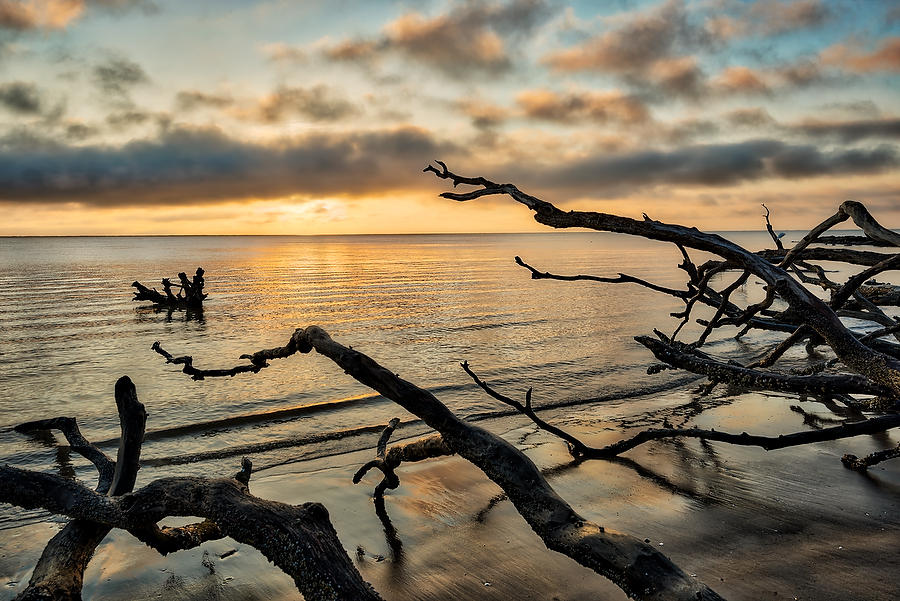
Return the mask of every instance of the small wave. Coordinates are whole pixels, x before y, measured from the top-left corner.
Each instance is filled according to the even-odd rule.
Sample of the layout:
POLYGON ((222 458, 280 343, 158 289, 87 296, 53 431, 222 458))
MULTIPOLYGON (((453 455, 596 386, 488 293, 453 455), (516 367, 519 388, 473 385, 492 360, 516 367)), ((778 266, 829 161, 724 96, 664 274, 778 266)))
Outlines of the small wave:
MULTIPOLYGON (((381 423, 334 431, 315 433, 239 445, 213 450, 180 455, 141 459, 142 466, 152 467, 178 465, 260 453, 287 448, 305 446, 324 442, 349 438, 365 434, 381 432, 386 425, 381 423)), ((699 376, 692 375, 673 378, 656 385, 646 386, 586 399, 578 399, 547 403, 535 408, 536 413, 558 408, 593 404, 639 397, 675 389, 698 380, 699 376)), ((512 416, 519 412, 514 409, 501 409, 494 411, 484 412, 463 416, 466 421, 475 422, 512 416)), ((423 423, 420 418, 401 422, 398 428, 404 428, 423 423)), ((267 414, 256 414, 244 417, 260 417, 282 412, 271 412, 267 414)), ((384 399, 379 395, 372 395, 365 400, 384 399)), ((365 446, 373 446, 370 440, 365 446)), ((349 449, 341 449, 341 454, 349 449)), ((402 436, 394 440, 402 440, 402 436)))

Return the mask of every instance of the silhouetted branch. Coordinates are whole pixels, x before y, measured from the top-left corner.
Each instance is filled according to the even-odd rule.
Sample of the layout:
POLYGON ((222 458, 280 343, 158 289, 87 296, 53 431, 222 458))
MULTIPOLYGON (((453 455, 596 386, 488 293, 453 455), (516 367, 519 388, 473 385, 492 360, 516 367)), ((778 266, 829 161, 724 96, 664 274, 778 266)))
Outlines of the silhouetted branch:
POLYGON ((677 290, 657 285, 629 275, 620 273, 614 278, 589 275, 557 275, 546 272, 541 272, 525 262, 517 255, 514 260, 517 264, 528 269, 531 273, 531 279, 550 279, 566 281, 578 281, 582 280, 599 282, 604 283, 634 283, 648 288, 652 290, 660 292, 683 299, 688 297, 692 291, 690 290, 677 290))
MULTIPOLYGON (((536 221, 554 228, 577 227, 628 234, 682 245, 718 255, 724 262, 718 263, 728 269, 739 268, 760 278, 782 299, 787 302, 793 315, 814 330, 834 351, 849 368, 866 377, 893 396, 900 396, 900 361, 866 346, 840 320, 833 310, 784 270, 796 260, 805 259, 813 250, 834 252, 834 249, 811 249, 807 247, 820 235, 833 226, 850 218, 872 238, 898 244, 900 236, 877 223, 860 203, 853 201, 842 202, 837 212, 814 228, 789 251, 751 252, 720 236, 681 226, 652 220, 637 220, 605 213, 581 211, 562 211, 550 203, 525 193, 512 184, 498 184, 485 179, 464 177, 451 172, 444 163, 439 163, 441 170, 434 167, 425 168, 440 178, 451 180, 455 185, 466 184, 482 187, 477 192, 507 195, 532 210, 536 221), (780 263, 774 266, 767 257, 781 257, 780 263)), ((442 193, 443 197, 459 200, 476 199, 480 194, 442 193)), ((872 254, 881 256, 872 266, 894 255, 872 254)), ((840 251, 862 255, 861 251, 840 251)))
POLYGON ((762 204, 761 206, 766 210, 764 216, 767 230, 776 246, 777 249, 782 250, 784 249, 784 247, 779 236, 775 232, 772 226, 769 218, 770 216, 770 211, 766 205, 762 204))
POLYGON ((158 306, 180 309, 202 310, 202 304, 208 295, 203 292, 205 282, 203 269, 198 267, 194 276, 189 280, 185 272, 178 273, 180 284, 173 284, 168 277, 161 280, 164 291, 162 294, 155 289, 151 289, 137 281, 132 282, 132 286, 137 290, 134 294, 133 301, 148 301, 158 306), (177 295, 172 292, 172 287, 179 288, 177 295))
POLYGON ((431 393, 403 379, 360 352, 337 343, 322 328, 311 326, 296 330, 287 346, 303 353, 316 352, 332 360, 348 374, 419 417, 438 432, 447 448, 473 463, 505 491, 518 511, 550 549, 561 552, 610 579, 628 594, 638 599, 704 600, 721 599, 719 595, 684 572, 656 549, 636 538, 604 529, 580 516, 552 489, 536 466, 519 450, 503 439, 456 416, 431 393))

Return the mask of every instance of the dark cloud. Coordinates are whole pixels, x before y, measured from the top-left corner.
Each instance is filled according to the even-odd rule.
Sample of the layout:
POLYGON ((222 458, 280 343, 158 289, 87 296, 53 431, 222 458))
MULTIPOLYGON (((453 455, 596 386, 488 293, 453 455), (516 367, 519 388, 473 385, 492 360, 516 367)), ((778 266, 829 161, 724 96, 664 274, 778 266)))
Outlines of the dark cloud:
POLYGON ((624 193, 655 185, 719 186, 738 184, 742 182, 772 178, 816 177, 844 174, 874 173, 900 167, 900 157, 895 146, 882 146, 873 150, 853 149, 825 152, 811 145, 791 145, 775 139, 762 139, 735 143, 687 146, 669 151, 647 150, 609 156, 601 155, 557 167, 532 166, 525 172, 517 166, 508 168, 508 179, 540 188, 601 195, 624 193))
POLYGON ((527 118, 568 123, 591 121, 598 123, 612 123, 632 125, 650 121, 650 115, 645 105, 638 99, 618 91, 602 92, 573 92, 559 93, 545 89, 522 91, 515 100, 527 118))
POLYGON ((330 87, 322 85, 318 85, 309 88, 291 87, 281 86, 274 92, 260 101, 259 106, 259 116, 262 121, 269 122, 277 122, 289 117, 298 115, 303 116, 315 121, 337 121, 360 113, 359 107, 342 97, 330 87))
POLYGON ((19 82, 11 82, 9 83, 0 84, 0 105, 13 112, 21 114, 39 114, 42 110, 42 101, 38 89, 33 83, 19 82))
POLYGON ((429 18, 418 13, 409 13, 388 24, 380 38, 344 40, 324 50, 324 56, 335 61, 364 62, 388 53, 398 54, 416 62, 420 62, 454 77, 465 77, 475 73, 498 73, 509 69, 512 62, 508 46, 534 29, 549 10, 546 0, 513 0, 506 3, 484 2, 466 2, 456 6, 446 13, 429 18))
POLYGON ((0 139, 0 201, 60 202, 77 201, 97 205, 180 203, 323 194, 363 194, 422 187, 421 169, 423 162, 434 156, 454 158, 460 151, 451 144, 437 141, 426 131, 412 127, 361 133, 308 135, 269 145, 245 142, 228 137, 218 129, 171 127, 152 139, 133 141, 123 146, 68 146, 23 132, 0 139))
POLYGON ((823 175, 873 173, 897 167, 900 163, 896 147, 889 145, 883 145, 873 149, 853 149, 841 150, 825 153, 813 146, 802 146, 786 148, 772 157, 771 169, 780 176, 788 178, 817 177, 823 175))
MULTIPOLYGON (((462 163, 465 152, 456 146, 437 140, 426 131, 412 127, 363 133, 313 134, 268 145, 238 141, 217 130, 174 127, 161 131, 156 138, 130 142, 122 146, 70 146, 17 131, 0 139, 0 187, 5 201, 65 202, 74 201, 100 205, 209 202, 240 199, 333 194, 365 195, 422 188, 420 173, 423 161, 436 156, 462 163)), ((691 145, 671 150, 646 150, 597 155, 570 163, 518 163, 492 169, 500 177, 539 189, 571 194, 626 194, 651 186, 723 186, 764 179, 800 178, 882 172, 900 166, 900 157, 894 145, 824 151, 813 145, 790 144, 771 138, 728 144, 691 145)))
POLYGON ((870 118, 877 118, 881 116, 882 112, 879 106, 874 102, 870 100, 856 100, 858 101, 836 102, 829 102, 820 106, 821 110, 849 114, 856 117, 863 116, 870 118))
POLYGON ((65 129, 65 136, 67 140, 78 141, 82 141, 98 134, 101 131, 96 127, 86 124, 77 122, 75 123, 69 123, 65 129))
POLYGON ((812 120, 790 127, 794 131, 810 137, 830 138, 845 143, 855 142, 863 139, 876 138, 900 138, 900 119, 896 118, 874 119, 848 121, 832 121, 812 120))
POLYGON ((765 109, 758 107, 752 108, 742 108, 731 111, 725 115, 726 121, 733 126, 751 128, 757 128, 768 127, 776 125, 776 121, 765 109))
POLYGON ((114 129, 126 129, 134 126, 143 124, 151 120, 154 114, 139 110, 130 110, 128 111, 118 112, 107 115, 105 119, 106 123, 114 129))
POLYGON ((140 65, 125 58, 117 57, 95 67, 93 71, 94 80, 100 89, 106 93, 119 96, 127 96, 131 88, 139 84, 148 82, 149 78, 140 65))
POLYGON ((175 99, 176 106, 179 110, 188 111, 206 107, 219 109, 228 107, 234 104, 234 98, 229 94, 222 94, 210 93, 192 90, 178 92, 175 99))
POLYGON ((688 119, 662 127, 662 138, 669 143, 680 144, 707 136, 712 136, 720 131, 720 126, 713 121, 705 119, 688 119))

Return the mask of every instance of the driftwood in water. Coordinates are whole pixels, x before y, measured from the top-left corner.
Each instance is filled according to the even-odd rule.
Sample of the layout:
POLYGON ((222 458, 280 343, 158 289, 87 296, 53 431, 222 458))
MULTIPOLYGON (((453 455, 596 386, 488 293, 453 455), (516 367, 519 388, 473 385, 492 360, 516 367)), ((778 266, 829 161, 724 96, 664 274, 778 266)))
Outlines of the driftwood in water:
MULTIPOLYGON (((719 595, 681 569, 655 548, 639 539, 598 525, 580 515, 554 491, 537 466, 515 446, 495 434, 460 419, 431 393, 401 378, 366 355, 336 342, 322 328, 312 326, 296 330, 285 346, 244 355, 252 366, 267 367, 266 360, 315 351, 333 361, 349 375, 417 416, 440 434, 441 443, 429 442, 457 454, 473 463, 502 488, 517 510, 550 549, 560 552, 611 580, 631 597, 644 600, 699 601, 721 599, 719 595)), ((231 369, 200 370, 191 364, 191 376, 196 379, 233 375, 231 369)), ((172 355, 155 344, 153 349, 174 363, 172 355)), ((378 467, 380 452, 371 466, 378 467)), ((386 445, 388 433, 381 438, 386 445)))
POLYGON ((179 284, 171 283, 170 278, 162 278, 163 293, 158 292, 155 288, 151 289, 137 281, 133 281, 132 285, 137 290, 134 294, 133 301, 148 301, 157 306, 173 309, 179 309, 202 310, 202 304, 208 295, 203 292, 205 283, 203 269, 198 267, 194 276, 189 280, 185 272, 178 273, 179 284), (178 288, 178 292, 174 294, 172 288, 178 288))
MULTIPOLYGON (((468 201, 490 195, 505 195, 533 210, 536 221, 554 228, 577 227, 628 234, 676 244, 688 263, 687 247, 718 255, 721 259, 689 268, 679 266, 689 274, 689 288, 698 291, 685 300, 686 308, 678 317, 687 322, 697 298, 711 299, 717 307, 714 317, 704 323, 704 331, 691 346, 700 348, 713 330, 727 326, 742 327, 738 335, 769 323, 788 324, 788 332, 802 325, 832 349, 842 364, 855 374, 837 375, 849 387, 857 386, 861 375, 869 394, 878 394, 895 399, 900 398, 900 360, 849 329, 841 321, 836 311, 852 296, 866 307, 861 316, 886 327, 895 323, 859 292, 864 279, 882 271, 900 268, 897 252, 888 254, 844 249, 819 249, 810 247, 827 229, 850 219, 871 239, 894 248, 900 247, 900 235, 879 224, 861 203, 853 201, 842 202, 836 213, 812 229, 792 248, 753 253, 720 236, 678 225, 655 221, 645 215, 642 221, 598 212, 562 211, 552 204, 521 191, 514 184, 500 184, 481 177, 467 177, 451 172, 444 163, 438 161, 437 166, 429 165, 424 170, 452 182, 454 186, 465 185, 473 187, 469 192, 445 192, 440 196, 457 201, 468 201), (855 276, 835 292, 833 305, 822 301, 787 271, 797 262, 811 260, 841 261, 870 266, 863 277, 855 276), (730 299, 731 292, 746 282, 750 274, 762 279, 766 288, 766 299, 760 303, 740 309, 730 299), (724 289, 713 291, 711 273, 719 274, 729 270, 736 270, 741 274, 724 289), (776 300, 786 305, 784 310, 773 313, 770 308, 776 300)), ((749 374, 758 385, 764 374, 750 374, 738 369, 727 370, 708 361, 682 360, 691 357, 667 351, 659 358, 670 365, 710 376, 713 381, 746 382, 749 374)), ((799 377, 772 374, 767 384, 782 391, 793 384, 806 385, 799 377)), ((638 342, 665 350, 652 339, 642 338, 638 342)), ((541 272, 526 265, 534 277, 541 272)), ((828 382, 826 393, 832 392, 832 382, 828 382)))
MULTIPOLYGON (((139 453, 145 430, 146 412, 143 405, 138 402, 134 386, 129 378, 123 377, 115 385, 115 398, 120 420, 121 434, 117 460, 112 460, 83 437, 74 418, 64 417, 30 422, 17 426, 15 430, 23 433, 56 429, 61 431, 72 448, 94 464, 100 476, 95 492, 116 497, 132 491, 139 467, 139 453)), ((96 547, 111 530, 110 526, 83 519, 73 519, 48 542, 32 574, 27 588, 16 597, 16 601, 59 600, 80 601, 84 573, 96 547)))
POLYGON ((138 469, 146 415, 130 380, 123 376, 116 385, 116 399, 123 431, 115 463, 81 435, 74 418, 56 418, 23 424, 15 429, 22 432, 52 429, 61 429, 73 449, 93 462, 101 476, 96 490, 60 476, 0 465, 0 501, 28 509, 41 508, 73 519, 48 543, 27 588, 16 598, 23 601, 80 600, 84 571, 96 547, 111 528, 122 528, 162 554, 193 548, 207 541, 227 536, 256 548, 292 578, 300 591, 308 601, 377 600, 381 597, 364 581, 340 543, 324 506, 315 502, 296 506, 260 499, 248 493, 252 464, 245 458, 241 471, 232 477, 215 479, 200 477, 161 478, 132 493, 138 469), (157 523, 168 516, 198 516, 206 519, 183 527, 158 527, 157 523))

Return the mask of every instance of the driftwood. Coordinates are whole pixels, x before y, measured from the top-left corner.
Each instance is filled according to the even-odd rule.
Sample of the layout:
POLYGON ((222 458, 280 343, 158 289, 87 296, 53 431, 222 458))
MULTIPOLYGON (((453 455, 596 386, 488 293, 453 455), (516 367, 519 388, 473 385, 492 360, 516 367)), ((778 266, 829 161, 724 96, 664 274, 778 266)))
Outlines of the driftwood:
POLYGON ((130 380, 125 376, 116 383, 116 398, 123 430, 115 463, 81 435, 73 418, 58 418, 23 424, 15 429, 22 432, 51 429, 61 429, 72 447, 94 463, 101 477, 96 490, 60 476, 5 466, 0 467, 0 501, 28 509, 41 508, 73 519, 48 543, 27 588, 16 598, 22 600, 80 600, 83 574, 96 546, 112 528, 122 528, 162 554, 195 547, 207 541, 227 536, 256 548, 293 579, 306 600, 332 601, 349 599, 376 600, 381 597, 364 581, 340 543, 325 508, 316 502, 295 506, 260 499, 248 493, 252 466, 250 461, 244 458, 241 471, 232 477, 216 479, 197 477, 161 478, 132 493, 138 468, 146 415, 130 380), (200 516, 203 521, 177 528, 155 526, 168 516, 200 516))
POLYGON ((202 304, 208 295, 203 292, 205 282, 203 269, 198 267, 194 276, 189 280, 185 272, 178 273, 179 284, 171 283, 170 278, 162 278, 163 293, 158 292, 155 288, 149 288, 136 280, 131 284, 135 289, 133 301, 148 301, 159 307, 174 309, 187 309, 197 311, 202 311, 202 304), (179 288, 178 293, 173 293, 172 288, 179 288))
MULTIPOLYGON (((830 347, 844 366, 855 374, 839 375, 823 389, 826 394, 839 390, 833 387, 839 379, 849 388, 861 386, 869 392, 895 399, 900 397, 900 360, 848 329, 835 311, 852 295, 864 299, 858 290, 869 276, 899 267, 897 252, 889 254, 840 249, 810 248, 825 231, 842 222, 852 220, 871 239, 900 248, 900 235, 880 225, 860 202, 843 202, 836 213, 815 227, 791 248, 753 253, 720 236, 682 226, 655 221, 645 215, 642 221, 598 212, 562 211, 552 204, 521 191, 513 184, 500 184, 481 177, 466 177, 454 173, 440 160, 436 165, 426 166, 425 171, 452 182, 454 186, 465 185, 474 188, 466 192, 444 192, 442 197, 458 201, 468 201, 491 195, 505 195, 533 210, 535 221, 556 228, 577 227, 628 234, 677 244, 688 262, 685 247, 716 254, 721 258, 687 270, 690 284, 698 291, 687 299, 682 325, 689 319, 694 303, 701 298, 711 299, 716 308, 715 316, 705 322, 704 331, 692 346, 701 347, 712 330, 726 326, 744 326, 742 333, 752 328, 778 323, 778 329, 792 332, 802 325, 830 347), (836 291, 831 305, 819 299, 787 270, 795 263, 814 259, 845 262, 870 266, 863 276, 853 277, 836 291), (730 300, 730 293, 744 284, 750 274, 762 279, 767 291, 765 302, 743 309, 737 308, 730 300), (710 273, 736 269, 742 274, 727 287, 713 294, 710 273), (773 314, 769 309, 776 298, 787 307, 773 314)), ((737 384, 745 383, 750 374, 758 384, 763 374, 751 374, 736 369, 727 371, 717 364, 716 373, 710 374, 710 361, 684 361, 686 355, 665 351, 660 359, 671 365, 737 384)), ((771 385, 782 391, 793 382, 801 386, 809 385, 797 377, 773 375, 760 388, 771 385)), ((892 319, 871 309, 870 302, 863 316, 877 323, 892 319)), ((638 340, 643 344, 666 350, 653 340, 645 337, 638 340)), ((534 277, 542 273, 526 264, 534 277)))
MULTIPOLYGON (((541 418, 532 406, 530 388, 522 404, 494 390, 463 363, 463 368, 480 388, 566 443, 575 461, 613 458, 647 442, 682 438, 775 449, 878 433, 900 426, 900 346, 880 338, 898 334, 898 321, 879 308, 896 304, 897 287, 871 282, 876 275, 900 268, 899 254, 817 246, 830 227, 852 219, 872 244, 897 250, 900 236, 879 224, 860 203, 848 201, 791 248, 785 248, 771 223, 768 206, 763 217, 776 249, 751 252, 717 235, 677 225, 592 212, 564 211, 511 185, 455 174, 441 161, 424 169, 457 185, 474 186, 469 192, 446 192, 441 196, 462 202, 490 195, 507 195, 534 211, 536 221, 555 228, 578 227, 629 234, 674 243, 684 259, 678 266, 688 276, 684 290, 661 286, 633 276, 553 275, 515 258, 534 278, 634 284, 680 299, 685 309, 671 314, 679 322, 672 335, 636 336, 663 364, 649 370, 682 369, 708 377, 707 393, 717 384, 810 395, 830 406, 841 419, 804 420, 812 429, 773 437, 689 427, 651 428, 606 447, 593 447, 541 418), (740 337, 756 329, 784 332, 787 339, 747 366, 716 358, 701 350, 713 334, 731 326, 740 337), (811 351, 826 344, 836 356, 809 367, 808 373, 787 373, 770 369, 797 343, 811 351), (868 268, 840 283, 815 261, 841 262, 868 268), (765 298, 743 307, 732 297, 756 278, 763 280, 765 298), (847 315, 880 326, 869 334, 849 329, 839 319, 847 315), (689 248, 712 253, 719 258, 697 265, 690 259, 689 248), (687 335, 692 318, 703 330, 691 344, 675 339, 687 335), (714 309, 711 319, 694 319, 692 313, 699 304, 714 309), (821 300, 807 286, 822 287, 831 299, 821 300)), ((259 499, 248 492, 252 465, 246 458, 233 478, 161 478, 133 492, 146 415, 126 377, 115 387, 123 434, 115 463, 81 435, 74 418, 58 418, 21 425, 19 431, 60 429, 74 450, 92 461, 99 472, 96 490, 58 476, 0 466, 0 501, 68 516, 73 520, 48 544, 21 599, 79 599, 84 570, 96 546, 111 528, 122 528, 164 555, 227 536, 255 547, 292 578, 307 600, 380 599, 377 593, 364 581, 341 545, 324 507, 316 502, 295 506, 259 499), (156 526, 165 516, 199 516, 203 521, 178 528, 156 526)), ((436 431, 433 435, 387 448, 399 420, 393 419, 381 433, 374 459, 362 466, 352 478, 358 484, 373 467, 383 474, 372 496, 393 552, 399 555, 402 546, 384 509, 384 494, 400 485, 397 470, 402 463, 455 454, 478 466, 512 504, 547 546, 610 579, 632 598, 652 600, 713 600, 722 598, 644 541, 586 520, 553 490, 540 469, 515 446, 484 429, 457 417, 431 393, 405 380, 361 352, 336 342, 318 326, 297 329, 284 346, 240 356, 248 362, 227 368, 199 369, 189 356, 176 357, 154 342, 153 350, 195 380, 261 372, 272 360, 315 351, 339 365, 347 374, 411 412, 436 431)), ((175 308, 200 308, 204 299, 202 270, 191 280, 179 273, 180 285, 163 280, 163 294, 135 282, 135 299, 175 308)), ((898 447, 863 456, 844 455, 844 465, 859 470, 900 455, 898 447)))
MULTIPOLYGON (((112 460, 83 437, 74 418, 66 417, 29 422, 18 426, 15 430, 23 433, 56 429, 61 431, 72 449, 93 463, 99 475, 96 493, 119 496, 132 491, 139 467, 139 455, 146 424, 146 411, 137 398, 134 386, 129 378, 123 377, 115 385, 115 398, 120 420, 121 434, 117 460, 112 460)), ((48 542, 25 590, 16 597, 16 601, 49 600, 80 600, 84 572, 97 546, 110 531, 111 526, 84 519, 73 519, 48 542)))
MULTIPOLYGON (((254 366, 263 366, 264 360, 315 351, 333 361, 349 375, 417 416, 440 434, 440 442, 433 436, 424 443, 439 448, 442 455, 448 450, 470 461, 502 488, 517 510, 550 549, 560 552, 611 580, 631 597, 646 600, 703 600, 722 599, 719 595, 685 572, 655 548, 639 539, 598 525, 581 516, 553 490, 537 466, 523 453, 510 443, 484 429, 461 420, 431 393, 401 378, 366 355, 336 342, 320 327, 311 326, 304 329, 297 329, 285 346, 243 355, 254 366)), ((230 369, 199 370, 191 365, 191 377, 200 378, 232 375, 230 369)), ((376 459, 365 467, 379 467, 385 463, 381 453, 393 428, 389 425, 387 432, 382 435, 376 459)), ((173 363, 172 355, 155 343, 154 349, 173 363)), ((387 489, 394 483, 386 470, 387 489)), ((386 451, 384 457, 389 458, 392 451, 386 451)))

